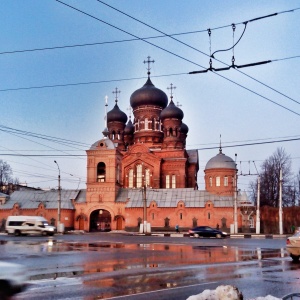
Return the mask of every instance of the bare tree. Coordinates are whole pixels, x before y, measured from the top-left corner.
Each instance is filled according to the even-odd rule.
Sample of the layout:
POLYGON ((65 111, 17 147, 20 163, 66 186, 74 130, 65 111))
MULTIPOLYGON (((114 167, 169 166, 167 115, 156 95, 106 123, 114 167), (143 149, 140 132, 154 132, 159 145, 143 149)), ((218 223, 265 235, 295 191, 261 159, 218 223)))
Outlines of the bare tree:
POLYGON ((16 178, 14 178, 12 177, 13 173, 11 168, 9 164, 6 162, 2 160, 0 160, 0 192, 9 194, 12 190, 14 190, 16 185, 19 184, 19 180, 16 178))
MULTIPOLYGON (((282 202, 283 206, 290 206, 295 205, 295 190, 294 183, 291 177, 292 176, 291 167, 291 161, 290 156, 286 154, 285 150, 282 148, 277 148, 275 152, 268 158, 262 163, 260 172, 260 202, 261 206, 266 205, 274 207, 279 207, 279 197, 280 175, 280 169, 282 169, 283 180, 282 193, 282 202)), ((252 197, 255 203, 256 202, 257 196, 257 182, 251 182, 250 185, 252 191, 252 197)))

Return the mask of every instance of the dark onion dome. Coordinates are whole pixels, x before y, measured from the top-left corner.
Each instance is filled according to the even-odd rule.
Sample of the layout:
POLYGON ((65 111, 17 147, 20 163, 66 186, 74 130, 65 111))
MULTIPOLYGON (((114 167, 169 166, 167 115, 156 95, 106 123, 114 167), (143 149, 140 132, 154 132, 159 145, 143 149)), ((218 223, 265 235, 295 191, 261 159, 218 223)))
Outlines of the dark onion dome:
POLYGON ((146 83, 145 83, 143 87, 137 90, 131 95, 130 100, 131 107, 134 109, 139 106, 146 105, 151 105, 158 106, 164 108, 167 106, 168 102, 168 98, 166 94, 161 90, 155 87, 152 83, 149 77, 146 83))
POLYGON ((208 161, 206 165, 205 170, 212 169, 222 168, 223 169, 236 169, 236 164, 233 159, 229 157, 222 153, 222 149, 220 147, 219 153, 208 161))
POLYGON ((121 122, 125 124, 127 121, 127 116, 124 112, 120 110, 116 101, 116 103, 113 109, 107 113, 107 122, 121 122))
POLYGON ((180 132, 184 134, 187 134, 189 130, 188 126, 184 123, 182 122, 181 126, 180 127, 180 132))
POLYGON ((170 119, 172 118, 182 120, 184 115, 182 110, 176 106, 173 102, 173 100, 171 100, 168 106, 164 109, 162 111, 160 115, 160 119, 163 121, 165 119, 170 119))
POLYGON ((133 125, 130 117, 129 116, 129 120, 125 127, 124 132, 124 134, 130 135, 134 133, 134 125, 133 125))

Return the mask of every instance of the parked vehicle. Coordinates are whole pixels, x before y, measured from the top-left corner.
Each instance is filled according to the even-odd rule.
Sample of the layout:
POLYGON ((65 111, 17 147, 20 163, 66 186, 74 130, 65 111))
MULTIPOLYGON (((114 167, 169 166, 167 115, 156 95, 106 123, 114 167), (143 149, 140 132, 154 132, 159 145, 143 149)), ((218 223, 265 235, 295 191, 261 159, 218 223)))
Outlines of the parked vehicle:
POLYGON ((287 239, 286 244, 286 249, 293 261, 298 262, 300 258, 300 232, 298 229, 295 234, 287 239))
POLYGON ((212 228, 208 226, 199 226, 189 230, 189 233, 190 237, 207 237, 224 238, 228 236, 229 235, 225 232, 223 232, 217 229, 212 228))
POLYGON ((9 234, 13 234, 17 236, 21 235, 36 234, 48 235, 52 236, 54 233, 56 229, 54 226, 50 226, 45 218, 38 216, 9 216, 7 219, 5 227, 5 231, 9 234))
POLYGON ((0 262, 0 300, 4 300, 8 299, 15 294, 19 293, 25 289, 27 285, 27 281, 28 279, 26 269, 24 266, 17 264, 5 262, 0 262))

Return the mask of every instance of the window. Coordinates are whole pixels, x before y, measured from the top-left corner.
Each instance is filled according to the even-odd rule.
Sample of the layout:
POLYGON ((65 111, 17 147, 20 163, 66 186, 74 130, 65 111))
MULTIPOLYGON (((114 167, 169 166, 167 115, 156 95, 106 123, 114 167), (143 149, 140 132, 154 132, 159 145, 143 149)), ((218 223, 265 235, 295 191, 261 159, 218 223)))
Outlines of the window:
POLYGON ((142 165, 140 164, 136 166, 137 174, 136 182, 136 186, 137 188, 141 188, 142 186, 142 165))
POLYGON ((170 175, 166 175, 166 188, 170 188, 170 175))
POLYGON ((152 130, 156 130, 156 121, 154 117, 152 120, 152 130))
POLYGON ((228 186, 228 178, 226 175, 224 178, 224 186, 228 186))
POLYGON ((145 171, 145 183, 148 188, 150 185, 150 171, 151 170, 147 169, 145 171))
POLYGON ((209 177, 209 185, 211 188, 213 184, 213 180, 212 177, 209 177))
POLYGON ((120 167, 118 163, 117 167, 117 171, 116 178, 118 184, 120 181, 120 167))
POLYGON ((180 220, 182 220, 183 216, 181 212, 180 215, 180 220))
POLYGON ((212 218, 211 217, 210 212, 208 212, 208 219, 212 218))
POLYGON ((106 168, 105 163, 101 162, 99 164, 98 162, 97 169, 97 182, 105 182, 106 168))
POLYGON ((172 175, 172 188, 176 188, 176 175, 172 175))
POLYGON ((134 187, 133 182, 133 176, 134 178, 133 173, 134 175, 133 170, 134 169, 130 169, 128 175, 128 186, 129 188, 133 188, 134 187))
POLYGON ((220 176, 216 177, 216 186, 218 186, 219 188, 220 184, 220 177, 218 177, 220 176))
POLYGON ((145 118, 145 130, 146 130, 150 129, 148 127, 148 118, 145 118))

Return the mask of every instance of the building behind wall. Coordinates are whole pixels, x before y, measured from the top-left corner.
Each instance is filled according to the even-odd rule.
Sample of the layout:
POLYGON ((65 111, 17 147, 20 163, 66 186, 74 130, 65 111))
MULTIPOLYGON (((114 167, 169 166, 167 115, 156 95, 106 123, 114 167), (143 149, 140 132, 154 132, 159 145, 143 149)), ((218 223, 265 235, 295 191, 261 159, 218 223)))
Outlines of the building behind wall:
MULTIPOLYGON (((198 150, 186 150, 186 141, 189 130, 188 126, 183 122, 184 112, 174 104, 172 92, 174 87, 170 86, 171 93, 169 101, 167 94, 154 86, 148 73, 148 78, 145 84, 139 89, 133 92, 130 99, 133 117, 128 117, 119 107, 118 90, 115 91, 115 105, 107 114, 106 118, 107 122, 102 137, 87 150, 87 177, 86 190, 76 191, 62 198, 61 221, 68 228, 91 231, 128 230, 138 230, 139 226, 145 219, 151 224, 152 230, 173 230, 176 224, 181 228, 189 228, 199 225, 218 226, 228 231, 234 219, 234 205, 236 166, 235 162, 229 157, 222 153, 221 144, 218 154, 212 157, 207 163, 205 169, 205 190, 198 190, 197 175, 199 168, 198 150)), ((31 194, 20 196, 13 193, 0 207, 0 216, 6 217, 10 214, 27 214, 29 207, 24 204, 32 199, 31 194), (15 205, 19 205, 17 211, 15 205)), ((31 203, 30 214, 36 215, 41 213, 41 203, 45 210, 43 214, 49 221, 56 222, 56 215, 57 199, 45 196, 51 192, 44 192, 44 198, 40 195, 40 202, 31 203)), ((238 224, 241 229, 245 223, 245 217, 241 215, 238 207, 238 224)), ((252 214, 249 218, 248 227, 255 223, 252 214)), ((240 194, 237 200, 241 200, 240 194)))

